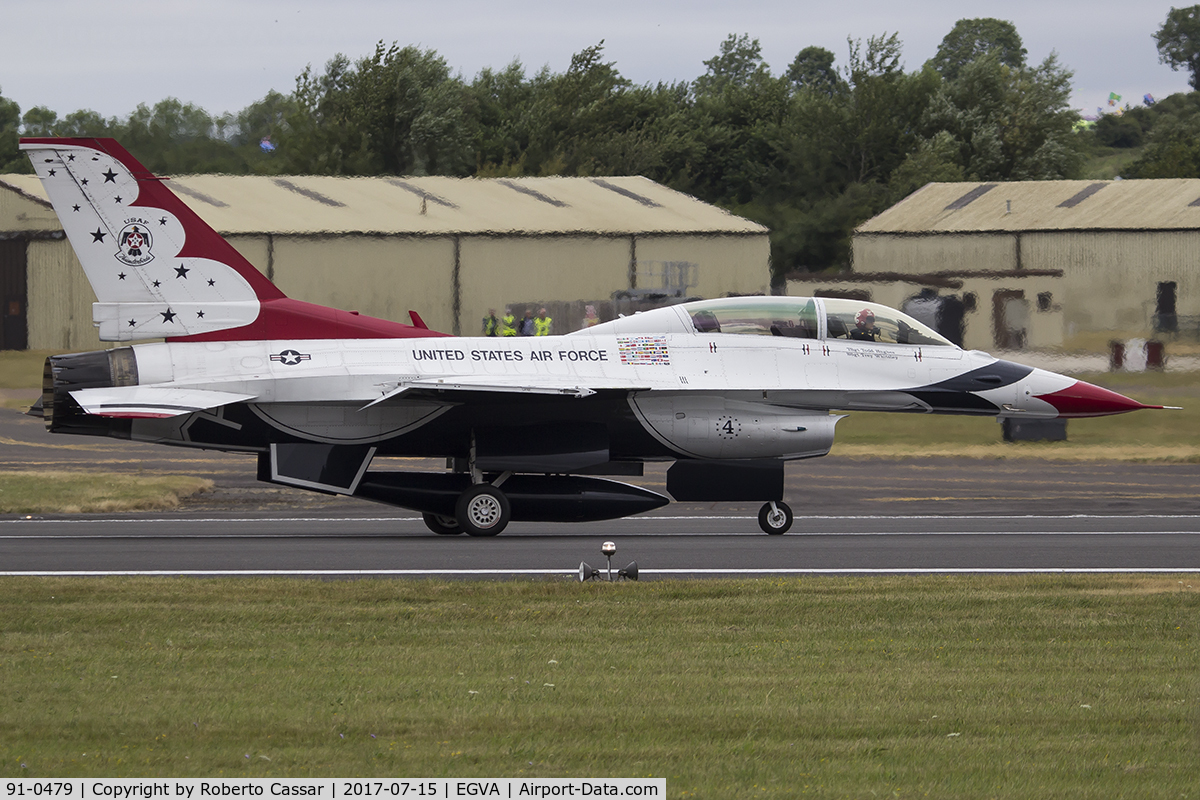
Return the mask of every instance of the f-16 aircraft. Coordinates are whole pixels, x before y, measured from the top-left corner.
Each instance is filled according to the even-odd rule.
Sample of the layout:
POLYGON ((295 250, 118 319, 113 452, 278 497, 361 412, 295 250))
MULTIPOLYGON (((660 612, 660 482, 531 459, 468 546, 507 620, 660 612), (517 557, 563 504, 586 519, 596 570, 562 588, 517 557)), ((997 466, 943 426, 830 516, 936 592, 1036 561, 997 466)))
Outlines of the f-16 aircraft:
POLYGON ((30 138, 21 140, 97 295, 93 319, 104 342, 156 341, 47 359, 41 411, 50 431, 258 454, 259 480, 323 492, 355 496, 417 511, 437 534, 496 535, 511 521, 577 521, 611 519, 654 509, 670 502, 662 494, 600 476, 640 476, 647 461, 672 461, 665 488, 676 501, 760 501, 759 526, 770 535, 788 531, 794 515, 784 500, 784 462, 827 455, 842 411, 862 410, 1030 418, 1091 417, 1155 407, 1068 377, 958 348, 922 322, 879 304, 841 299, 769 296, 700 300, 628 316, 565 335, 523 338, 458 338, 428 330, 414 313, 412 326, 294 301, 283 294, 113 139, 30 138), (446 471, 372 470, 373 459, 391 456, 446 458, 446 471))

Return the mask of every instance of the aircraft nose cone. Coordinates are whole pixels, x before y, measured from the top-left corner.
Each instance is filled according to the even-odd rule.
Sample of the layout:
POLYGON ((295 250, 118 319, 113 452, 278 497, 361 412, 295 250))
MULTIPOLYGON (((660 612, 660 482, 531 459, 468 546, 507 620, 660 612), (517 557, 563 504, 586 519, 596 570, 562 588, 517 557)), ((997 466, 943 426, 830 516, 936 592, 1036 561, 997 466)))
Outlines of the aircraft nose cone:
POLYGON ((1076 381, 1073 385, 1052 393, 1041 395, 1036 395, 1037 399, 1047 402, 1057 410, 1060 417, 1087 417, 1119 414, 1141 409, 1162 409, 1162 406, 1146 405, 1120 394, 1083 381, 1076 381))

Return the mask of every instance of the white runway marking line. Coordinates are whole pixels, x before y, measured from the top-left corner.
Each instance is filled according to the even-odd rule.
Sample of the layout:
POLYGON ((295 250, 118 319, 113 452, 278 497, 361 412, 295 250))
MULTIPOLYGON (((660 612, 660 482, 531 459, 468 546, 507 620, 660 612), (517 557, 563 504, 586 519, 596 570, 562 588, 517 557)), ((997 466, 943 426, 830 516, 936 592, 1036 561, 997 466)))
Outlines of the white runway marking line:
MULTIPOLYGON (((141 570, 100 571, 96 570, 66 571, 2 571, 0 577, 320 577, 357 577, 378 576, 383 577, 474 576, 553 575, 578 576, 576 569, 535 570, 470 569, 460 570, 141 570)), ((849 574, 1051 574, 1198 574, 1200 568, 1156 567, 1138 568, 896 568, 724 569, 716 568, 639 570, 640 575, 824 575, 849 574)))
MULTIPOLYGON (((58 540, 81 541, 164 539, 179 541, 289 539, 377 539, 414 538, 413 534, 373 533, 290 533, 264 534, 255 533, 209 534, 174 534, 164 533, 142 534, 118 534, 0 534, 0 541, 47 541, 58 540)), ((1139 536, 1161 535, 1168 536, 1198 536, 1199 530, 1149 530, 1131 531, 1117 530, 1095 531, 1091 530, 1069 531, 1005 531, 967 530, 962 531, 803 531, 785 534, 790 538, 819 537, 964 536, 1013 537, 1018 536, 1139 536)), ((761 537, 762 531, 741 531, 676 532, 633 534, 624 535, 660 538, 685 537, 696 538, 739 537, 761 537)), ((509 541, 532 536, 585 538, 600 535, 586 532, 556 533, 522 533, 510 530, 509 541)), ((505 537, 491 540, 505 542, 505 537)), ((455 537, 438 537, 448 539, 455 537)))

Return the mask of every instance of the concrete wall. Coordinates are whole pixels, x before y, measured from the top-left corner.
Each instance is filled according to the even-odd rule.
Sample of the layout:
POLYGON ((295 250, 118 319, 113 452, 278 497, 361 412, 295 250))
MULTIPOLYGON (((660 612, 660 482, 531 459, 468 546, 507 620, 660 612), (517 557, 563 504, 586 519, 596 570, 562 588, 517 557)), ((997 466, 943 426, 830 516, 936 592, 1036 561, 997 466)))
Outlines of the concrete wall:
POLYGON ((62 226, 53 210, 13 191, 0 186, 0 232, 32 232, 45 233, 62 231, 62 226))
POLYGON ((711 298, 734 294, 768 294, 770 286, 770 244, 766 234, 757 236, 699 235, 680 236, 638 235, 636 246, 638 261, 687 261, 697 264, 698 283, 689 289, 690 294, 707 298, 711 298))
POLYGON ((260 272, 269 277, 271 263, 272 237, 265 235, 227 235, 223 237, 260 272))
MULTIPOLYGON (((1177 315, 1200 317, 1200 231, 1029 231, 999 234, 943 234, 920 236, 862 235, 854 238, 854 271, 861 273, 897 272, 911 274, 949 273, 964 282, 961 291, 976 293, 980 310, 968 317, 966 346, 993 349, 996 345, 991 302, 996 292, 1022 291, 1030 307, 1027 347, 1102 349, 1110 338, 1153 337, 1158 283, 1171 281, 1177 284, 1177 315), (1018 271, 1061 271, 1061 277, 1012 274, 1018 271), (1038 294, 1050 293, 1049 308, 1038 310, 1038 294)), ((881 288, 878 301, 890 304, 895 291, 881 288)))
POLYGON ((941 234, 922 236, 901 236, 876 234, 855 236, 852 242, 854 271, 863 273, 890 272, 917 274, 986 270, 1012 270, 1017 268, 1016 238, 1012 233, 998 234, 941 234))
POLYGON ((28 346, 32 350, 86 351, 115 346, 100 341, 92 321, 92 306, 96 297, 69 242, 65 238, 56 240, 32 240, 27 244, 28 346))
POLYGON ((409 323, 408 309, 416 310, 431 328, 449 332, 453 324, 453 291, 454 243, 452 237, 377 237, 373 236, 299 237, 276 235, 273 239, 273 281, 288 297, 403 323, 409 323))
POLYGON ((615 291, 628 288, 631 251, 631 237, 548 236, 519 238, 464 236, 461 240, 459 282, 461 294, 462 334, 478 336, 480 319, 493 307, 501 316, 505 306, 518 303, 542 303, 607 298, 615 291))
POLYGON ((1063 269, 1063 311, 1067 334, 1108 331, 1144 336, 1151 336, 1158 282, 1174 281, 1177 285, 1177 314, 1194 316, 1200 315, 1200 232, 1097 232, 1093 233, 1027 234, 1022 238, 1027 268, 1063 269))

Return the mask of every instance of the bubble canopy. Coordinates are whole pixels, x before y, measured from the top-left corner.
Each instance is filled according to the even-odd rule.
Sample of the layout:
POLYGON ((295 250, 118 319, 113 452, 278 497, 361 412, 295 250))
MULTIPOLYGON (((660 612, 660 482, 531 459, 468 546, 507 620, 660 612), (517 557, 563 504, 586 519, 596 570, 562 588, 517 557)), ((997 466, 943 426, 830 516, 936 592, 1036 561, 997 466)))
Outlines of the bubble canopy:
POLYGON ((742 297, 684 303, 680 308, 689 315, 695 332, 777 336, 807 339, 839 339, 890 344, 955 347, 952 343, 925 324, 892 308, 872 302, 835 298, 777 297, 742 297))

